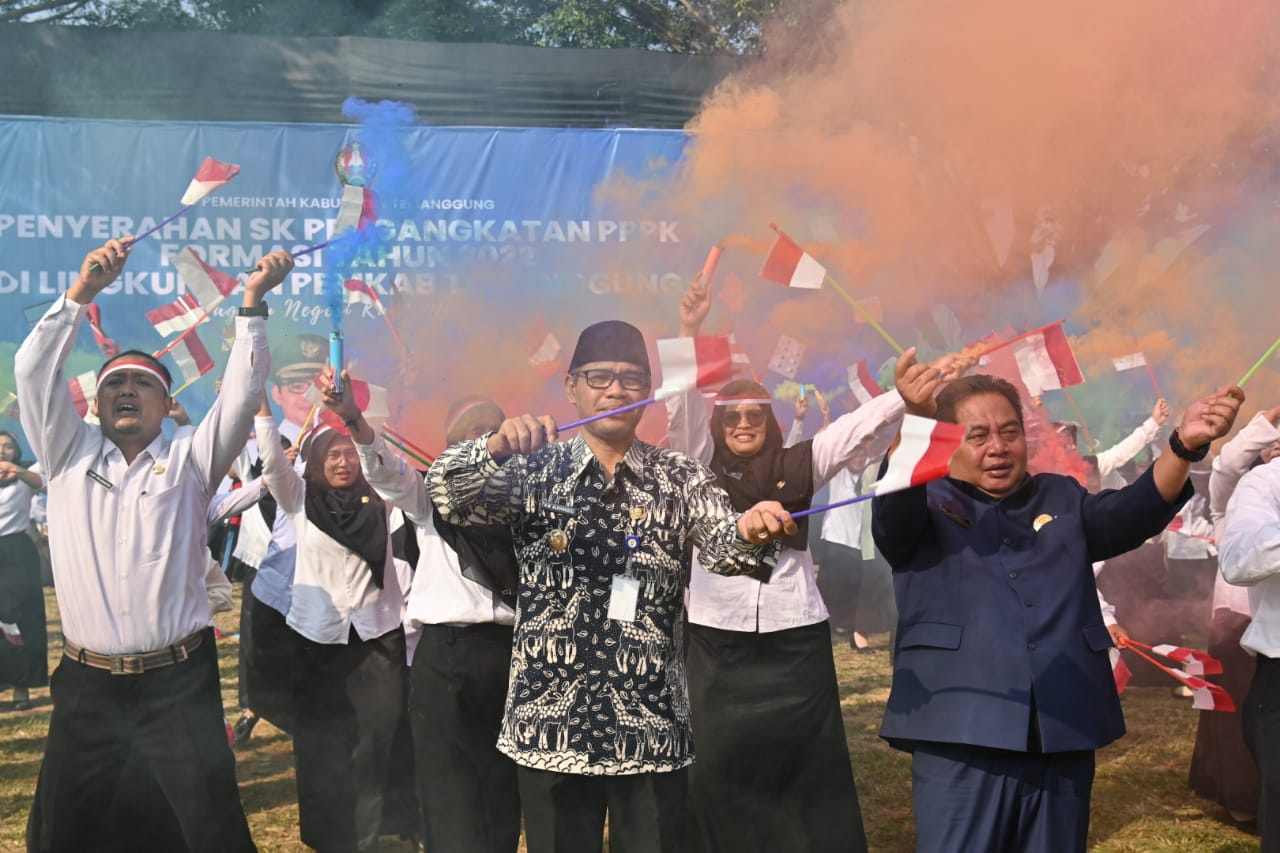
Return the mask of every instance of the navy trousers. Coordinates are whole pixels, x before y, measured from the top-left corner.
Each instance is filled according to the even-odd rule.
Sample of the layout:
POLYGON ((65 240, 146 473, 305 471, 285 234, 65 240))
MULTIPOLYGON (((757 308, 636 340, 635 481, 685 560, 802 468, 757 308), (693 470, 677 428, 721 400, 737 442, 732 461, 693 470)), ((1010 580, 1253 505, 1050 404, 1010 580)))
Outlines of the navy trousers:
POLYGON ((912 761, 913 797, 918 853, 966 853, 979 850, 988 853, 1068 853, 1086 850, 1091 789, 1095 768, 1094 752, 1088 751, 1043 754, 1015 752, 963 745, 917 742, 912 761))

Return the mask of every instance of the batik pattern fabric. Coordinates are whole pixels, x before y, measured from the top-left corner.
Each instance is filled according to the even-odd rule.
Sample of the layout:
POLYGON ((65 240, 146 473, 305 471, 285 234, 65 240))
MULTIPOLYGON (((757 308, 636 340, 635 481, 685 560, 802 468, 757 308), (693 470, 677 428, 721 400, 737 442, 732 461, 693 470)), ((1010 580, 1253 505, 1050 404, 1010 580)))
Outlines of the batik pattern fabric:
POLYGON ((608 775, 669 771, 688 765, 693 758, 683 654, 675 640, 693 545, 707 570, 725 574, 748 574, 776 561, 777 545, 752 545, 737 535, 737 515, 705 466, 686 456, 635 440, 610 480, 582 437, 545 447, 527 457, 513 456, 500 467, 486 449, 487 437, 455 445, 441 455, 428 473, 428 488, 439 511, 451 522, 462 524, 505 524, 511 527, 521 574, 508 695, 498 747, 522 766, 568 773, 608 775), (616 576, 634 577, 640 589, 633 622, 609 618, 611 590, 616 576))

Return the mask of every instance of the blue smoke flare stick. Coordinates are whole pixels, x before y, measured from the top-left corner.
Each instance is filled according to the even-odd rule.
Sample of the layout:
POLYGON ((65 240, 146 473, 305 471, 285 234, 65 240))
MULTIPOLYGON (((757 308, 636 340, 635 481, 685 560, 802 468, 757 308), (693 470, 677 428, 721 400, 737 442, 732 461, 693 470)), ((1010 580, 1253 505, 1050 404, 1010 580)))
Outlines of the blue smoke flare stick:
POLYGON ((822 506, 814 507, 790 514, 792 519, 797 519, 836 508, 872 499, 876 496, 873 492, 868 494, 860 495, 853 498, 822 506))
MULTIPOLYGON (((166 225, 175 220, 192 208, 195 205, 186 205, 170 216, 160 222, 151 228, 133 237, 127 241, 127 245, 132 246, 155 233, 166 225)), ((101 269, 101 266, 95 262, 89 267, 90 271, 96 271, 101 269)))
POLYGON ((343 394, 342 373, 345 365, 343 347, 343 339, 341 331, 335 330, 329 333, 330 353, 330 363, 333 369, 333 394, 337 396, 343 394))
POLYGON ((657 401, 658 397, 652 397, 643 400, 572 422, 558 426, 557 431, 562 432, 579 427, 620 414, 643 408, 657 401))

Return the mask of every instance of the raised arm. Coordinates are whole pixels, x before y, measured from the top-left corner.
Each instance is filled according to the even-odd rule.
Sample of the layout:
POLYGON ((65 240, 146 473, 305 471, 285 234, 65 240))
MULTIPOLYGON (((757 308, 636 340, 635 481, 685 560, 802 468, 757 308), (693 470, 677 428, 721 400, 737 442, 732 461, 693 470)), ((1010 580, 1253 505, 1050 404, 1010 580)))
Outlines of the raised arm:
POLYGON ((1232 585, 1249 586, 1280 573, 1280 466, 1273 462, 1252 470, 1241 479, 1229 500, 1222 533, 1218 543, 1220 570, 1225 580, 1232 585))
POLYGON ((261 479, 276 500, 279 507, 287 513, 298 513, 304 506, 305 486, 302 478, 291 464, 281 443, 278 427, 272 414, 269 403, 264 394, 254 426, 257 433, 260 456, 263 466, 261 479))
POLYGON ((815 489, 826 483, 840 470, 853 462, 859 470, 869 465, 877 453, 883 453, 887 445, 891 441, 905 411, 905 402, 897 389, 879 396, 838 418, 814 437, 812 457, 815 489))
POLYGON ((86 306, 123 272, 130 250, 125 239, 111 241, 87 254, 82 262, 78 278, 38 322, 16 353, 14 369, 22 426, 36 458, 40 460, 48 477, 52 478, 67 465, 78 442, 92 430, 75 409, 63 370, 67 358, 73 347, 86 306))
POLYGON ((1209 503, 1210 515, 1215 527, 1215 536, 1220 536, 1220 528, 1230 497, 1239 481, 1249 470, 1268 446, 1280 441, 1280 405, 1269 410, 1260 412, 1231 439, 1222 446, 1213 461, 1209 485, 1209 503))
MULTIPOLYGON (((1245 396, 1243 390, 1235 386, 1229 386, 1196 401, 1188 408, 1174 435, 1187 452, 1195 453, 1207 449, 1211 442, 1229 433, 1245 396)), ((1155 485, 1166 501, 1172 503, 1178 500, 1189 475, 1191 462, 1171 451, 1161 454, 1151 466, 1155 485)))
POLYGON ((263 297, 282 282, 293 266, 293 257, 282 250, 264 257, 245 285, 242 314, 236 318, 236 338, 229 357, 220 392, 209 412, 196 429, 192 442, 193 458, 206 480, 206 487, 210 495, 236 460, 247 441, 253 426, 254 415, 262 399, 270 363, 263 297))
POLYGON ((1148 444, 1154 440, 1162 425, 1168 420, 1169 408, 1165 400, 1159 398, 1153 408, 1151 416, 1128 436, 1110 448, 1096 454, 1099 476, 1105 477, 1119 468, 1132 459, 1148 444))

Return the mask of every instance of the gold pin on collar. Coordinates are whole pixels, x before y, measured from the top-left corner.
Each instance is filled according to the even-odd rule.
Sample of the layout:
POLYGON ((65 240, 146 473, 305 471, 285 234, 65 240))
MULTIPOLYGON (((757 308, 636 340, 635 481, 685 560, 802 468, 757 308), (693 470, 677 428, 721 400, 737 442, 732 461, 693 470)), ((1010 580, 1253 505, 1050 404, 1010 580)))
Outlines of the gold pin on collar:
POLYGON ((632 521, 641 521, 646 518, 647 513, 646 508, 639 506, 632 506, 629 510, 629 516, 632 521))
POLYGON ((1033 529, 1036 533, 1047 524, 1054 520, 1054 516, 1046 513, 1037 516, 1033 522, 1033 529))

